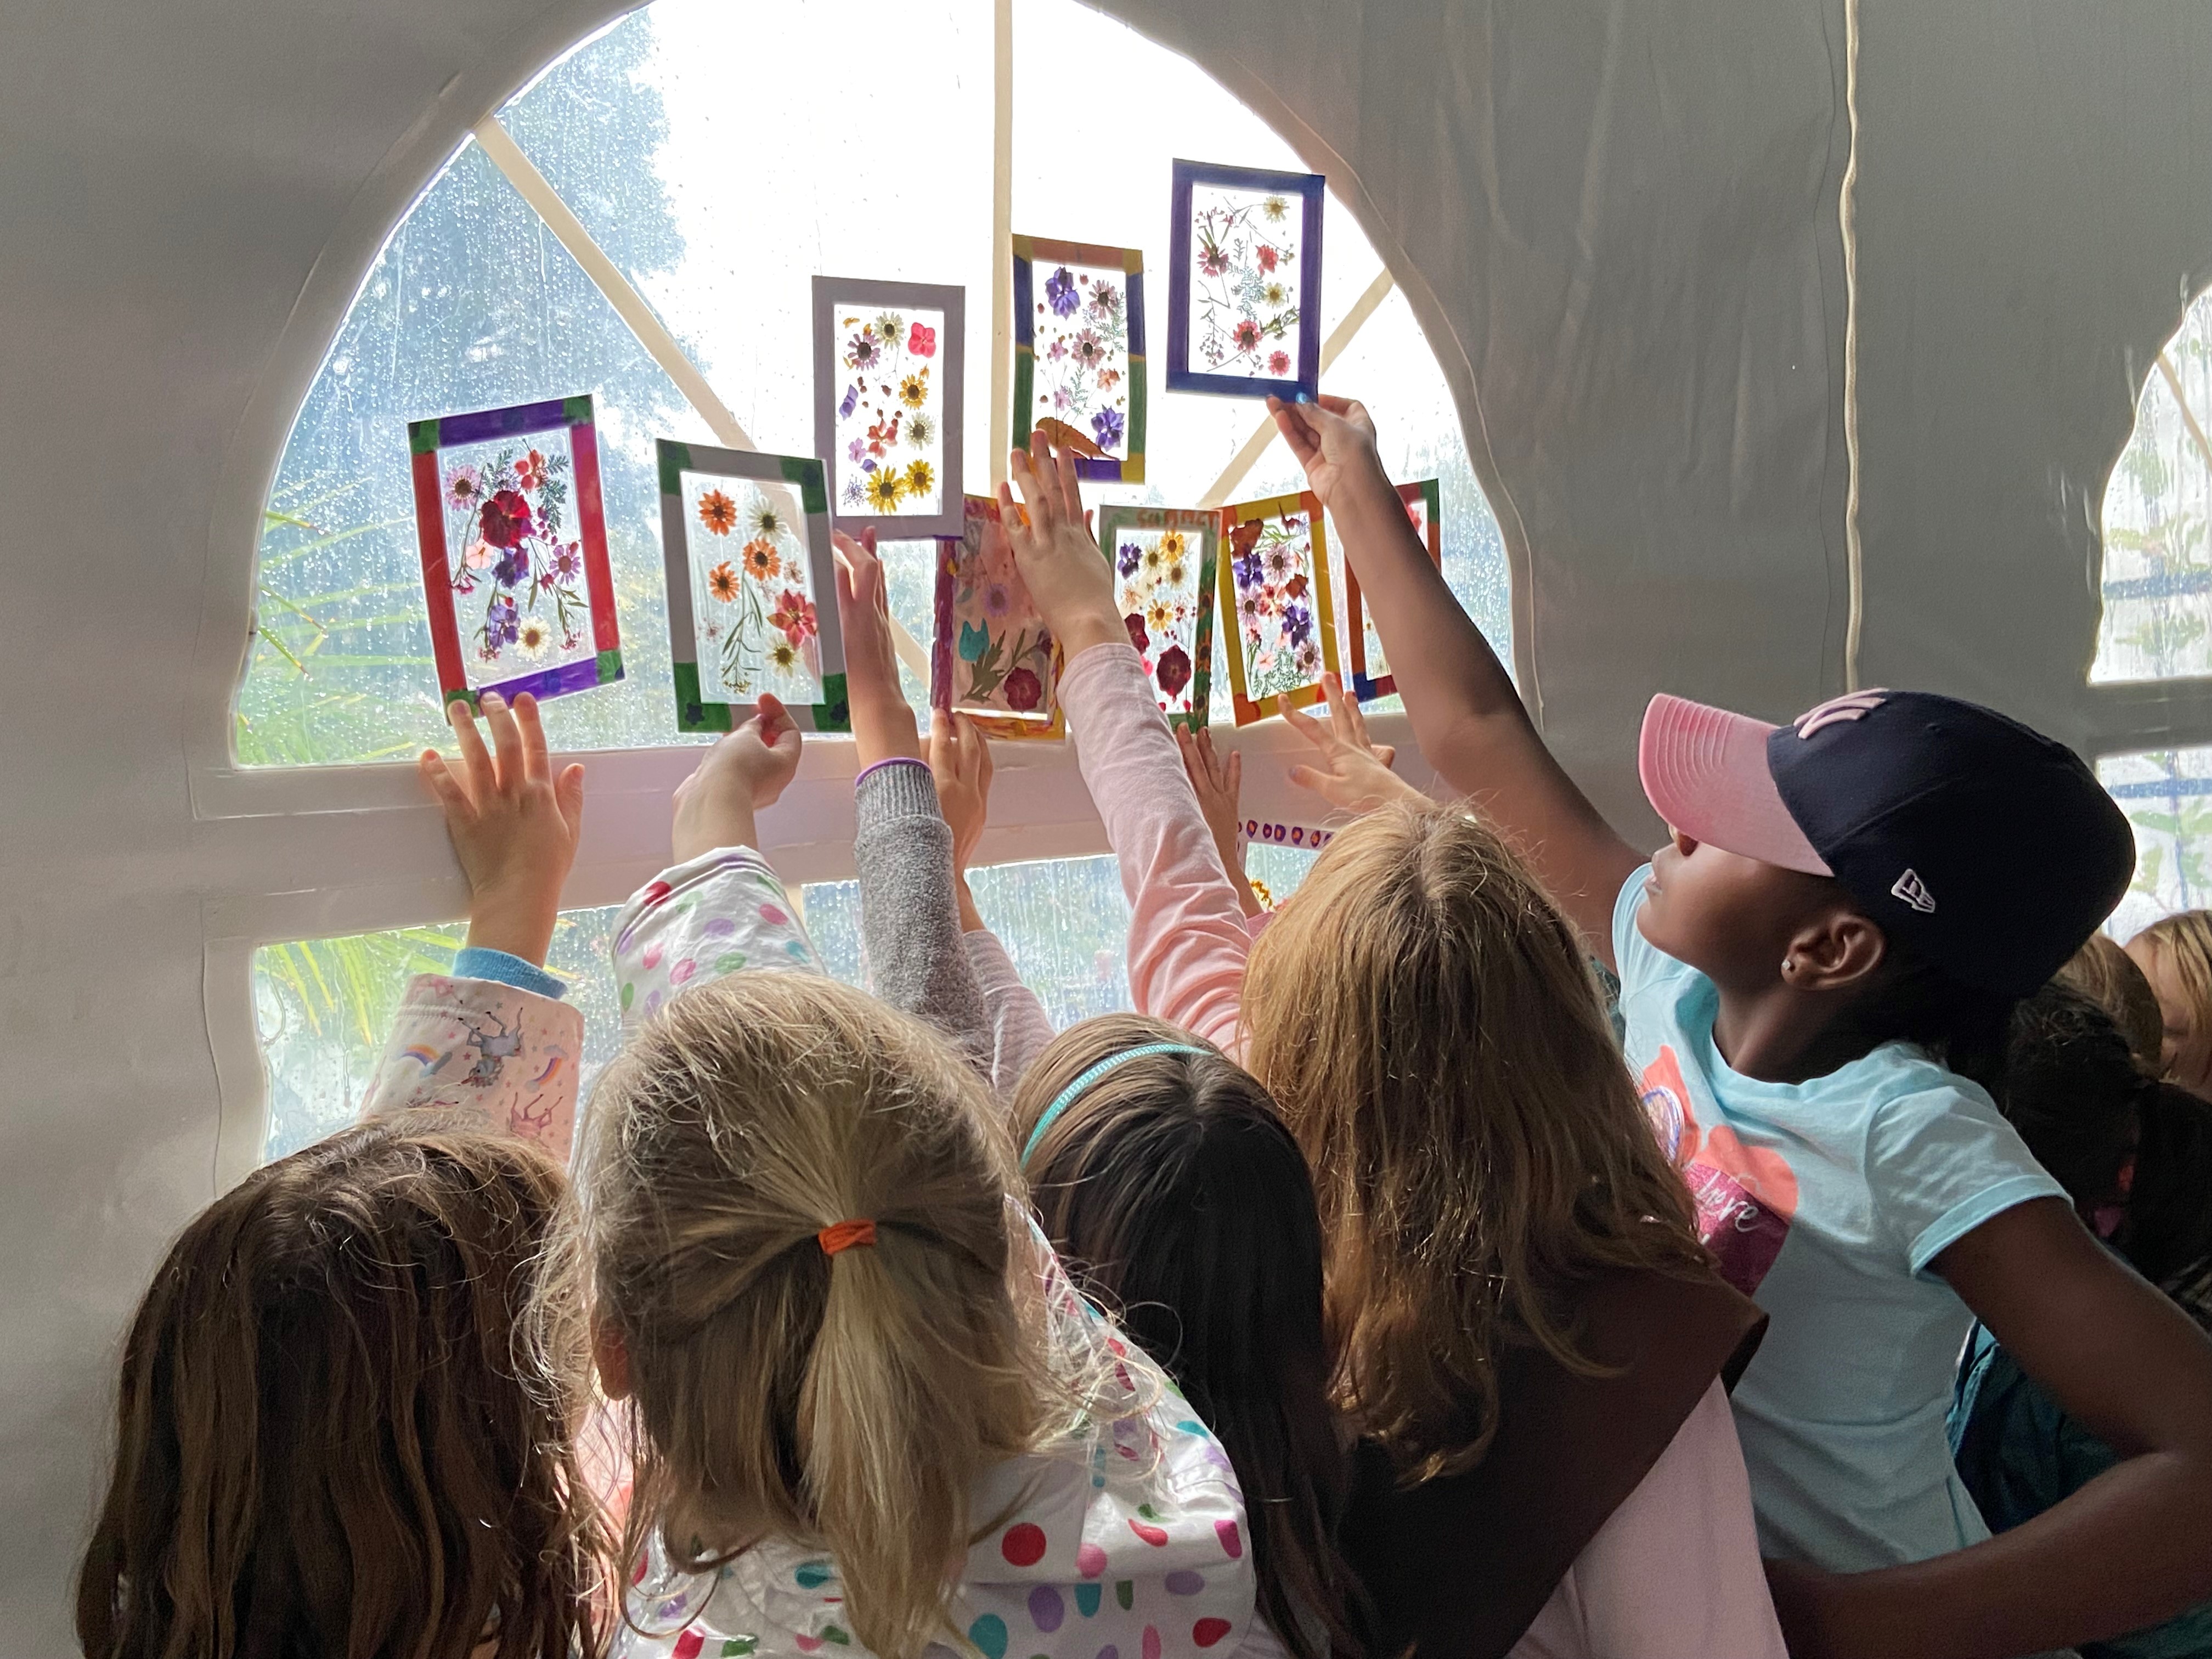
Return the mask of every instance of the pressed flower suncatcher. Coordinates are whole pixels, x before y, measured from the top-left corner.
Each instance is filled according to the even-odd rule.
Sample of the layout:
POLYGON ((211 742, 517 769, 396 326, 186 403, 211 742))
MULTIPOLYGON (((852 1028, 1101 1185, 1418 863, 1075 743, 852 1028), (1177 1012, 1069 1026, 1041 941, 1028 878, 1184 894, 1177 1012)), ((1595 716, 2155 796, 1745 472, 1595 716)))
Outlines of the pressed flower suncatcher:
POLYGON ((768 691, 785 702, 796 723, 807 730, 844 730, 848 726, 843 659, 835 601, 823 468, 814 459, 723 450, 663 440, 657 444, 672 642, 679 729, 726 732, 768 691))
POLYGON ((1018 443, 1043 424, 1059 446, 1074 450, 1079 474, 1085 478, 1133 483, 1144 481, 1146 400, 1142 258, 1141 252, 1014 235, 1012 245, 1016 348, 1012 432, 1018 443))
POLYGON ((1203 726, 1208 722, 1212 647, 1212 609, 1220 535, 1218 514, 1200 511, 1111 505, 1099 511, 1099 543, 1115 568, 1116 599, 1132 645, 1138 650, 1162 710, 1174 725, 1203 726))
MULTIPOLYGON (((1364 702, 1395 695, 1396 688, 1371 618, 1365 611, 1357 574, 1340 556, 1335 567, 1343 572, 1351 683, 1356 700, 1364 702)), ((1431 479, 1397 486, 1414 535, 1434 564, 1441 565, 1440 483, 1431 479)))
POLYGON ((601 506, 592 398, 585 396, 414 422, 409 427, 414 500, 435 667, 443 700, 475 702, 485 691, 550 697, 621 679, 623 666, 601 506))
POLYGON ((961 534, 963 400, 964 289, 817 277, 812 280, 817 451, 827 462, 833 518, 851 532, 872 526, 893 538, 961 534))
POLYGON ((986 497, 966 497, 963 536, 939 539, 931 679, 931 706, 969 714, 988 735, 1004 738, 1058 738, 1065 728, 1056 695, 1060 654, 1018 574, 996 502, 986 497))
POLYGON ((1287 708, 1303 707, 1319 700, 1321 675, 1339 668, 1327 543, 1319 500, 1309 491, 1222 508, 1227 576, 1218 581, 1236 725, 1243 726, 1287 708))
POLYGON ((1167 388, 1259 398, 1317 392, 1320 365, 1319 313, 1324 179, 1322 176, 1228 167, 1176 160, 1173 172, 1167 388))

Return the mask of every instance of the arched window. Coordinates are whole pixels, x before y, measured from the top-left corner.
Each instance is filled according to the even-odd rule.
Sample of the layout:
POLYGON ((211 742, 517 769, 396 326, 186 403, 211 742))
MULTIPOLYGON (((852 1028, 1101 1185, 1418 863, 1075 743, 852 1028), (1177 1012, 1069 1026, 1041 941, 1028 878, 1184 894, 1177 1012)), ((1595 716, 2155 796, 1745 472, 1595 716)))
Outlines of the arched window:
MULTIPOLYGON (((628 678, 546 706, 548 731, 563 750, 635 750, 695 741, 675 732, 652 447, 659 435, 808 453, 813 445, 808 277, 816 273, 964 285, 968 297, 967 489, 987 491, 1006 418, 991 393, 1000 179, 1012 230, 1143 248, 1164 292, 1170 163, 1176 155, 1297 169, 1290 146, 1192 64, 1071 0, 1014 0, 1010 58, 996 52, 994 7, 971 0, 921 9, 868 0, 791 0, 767 10, 659 0, 574 48, 477 130, 398 223, 365 278, 293 427, 269 499, 257 581, 257 635, 239 691, 234 741, 241 768, 404 761, 444 734, 421 598, 404 447, 408 419, 591 391, 598 398, 603 492, 628 678)), ((1403 298, 1351 216, 1333 200, 1326 220, 1322 328, 1337 349, 1323 383, 1370 400, 1395 477, 1442 479, 1446 576, 1508 661, 1505 562, 1441 374, 1403 298)), ((301 1145, 353 1111, 372 1049, 407 971, 446 962, 450 931, 420 928, 265 945, 256 953, 256 1012, 274 1089, 266 1150, 301 1145)), ((978 878, 978 898, 1030 979, 1065 1020, 1125 1001, 1119 967, 1125 914, 1110 861, 1089 857, 1005 866, 978 878)), ((1255 403, 1168 394, 1155 368, 1146 484, 1089 488, 1090 499, 1190 506, 1294 489, 1299 472, 1255 403)), ((603 910, 569 915, 555 950, 603 1043, 612 1040, 603 910)), ((930 544, 892 546, 893 606, 915 639, 927 640, 930 544)), ((807 888, 811 919, 840 972, 859 971, 848 884, 807 888)), ((1001 790, 994 827, 1018 831, 1037 792, 1081 787, 1067 764, 1030 790, 1001 790)), ((1286 891, 1303 856, 1261 848, 1255 872, 1286 891)))
MULTIPOLYGON (((2091 680, 2095 683, 2160 681, 2212 676, 2212 291, 2190 306, 2180 328, 2157 356, 2138 404, 2136 428, 2107 484, 2103 506, 2103 617, 2091 680)), ((2212 906, 2212 748, 2141 750, 2106 756, 2099 762, 2099 775, 2130 816, 2138 836, 2138 868, 2134 887, 2111 925, 2122 939, 2171 910, 2212 906)))

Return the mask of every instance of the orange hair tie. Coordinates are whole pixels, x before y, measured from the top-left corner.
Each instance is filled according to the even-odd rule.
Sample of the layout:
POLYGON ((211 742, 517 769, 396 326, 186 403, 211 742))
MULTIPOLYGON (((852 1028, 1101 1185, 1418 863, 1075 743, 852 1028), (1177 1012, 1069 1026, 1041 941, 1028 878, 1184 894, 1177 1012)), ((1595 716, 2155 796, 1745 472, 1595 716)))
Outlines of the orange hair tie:
POLYGON ((819 1246, 825 1256, 833 1257, 843 1251, 857 1246, 873 1247, 877 1242, 876 1225, 874 1220, 861 1218, 842 1221, 818 1231, 817 1237, 819 1246))

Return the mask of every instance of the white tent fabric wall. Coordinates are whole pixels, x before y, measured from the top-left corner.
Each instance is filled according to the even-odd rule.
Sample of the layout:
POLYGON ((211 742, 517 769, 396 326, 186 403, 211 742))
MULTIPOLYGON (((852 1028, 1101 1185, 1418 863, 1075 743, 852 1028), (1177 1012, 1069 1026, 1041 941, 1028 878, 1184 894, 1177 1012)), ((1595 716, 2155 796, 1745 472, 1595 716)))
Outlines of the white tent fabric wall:
MULTIPOLYGON (((207 1010, 246 968, 207 942, 253 933, 237 871, 341 933, 374 909, 364 892, 440 869, 435 821, 376 785, 305 860, 216 775, 261 500, 294 410, 382 235, 469 127, 559 51, 621 9, 605 0, 302 0, 0 3, 0 556, 10 580, 0 677, 0 1656, 70 1651, 67 1582, 95 1493, 120 1326, 166 1240, 216 1188, 222 1109, 207 1010)), ((1842 249, 1836 202, 1845 154, 1843 0, 1558 5, 1457 0, 1115 0, 1105 8, 1193 57, 1327 170, 1406 288, 1459 397, 1471 448, 1517 562, 1516 651, 1553 742, 1609 809, 1651 830, 1632 782, 1634 717, 1660 685, 1781 717, 1843 684, 1842 249)), ((1978 694, 2086 743, 2160 729, 2212 738, 2203 689, 2085 689, 2094 641, 2096 505, 2154 352, 2212 265, 2212 14, 2185 0, 2113 9, 1942 0, 1865 11, 1858 197, 1866 679, 1978 694)), ((587 903, 647 854, 646 832, 612 827, 571 901, 587 903)))

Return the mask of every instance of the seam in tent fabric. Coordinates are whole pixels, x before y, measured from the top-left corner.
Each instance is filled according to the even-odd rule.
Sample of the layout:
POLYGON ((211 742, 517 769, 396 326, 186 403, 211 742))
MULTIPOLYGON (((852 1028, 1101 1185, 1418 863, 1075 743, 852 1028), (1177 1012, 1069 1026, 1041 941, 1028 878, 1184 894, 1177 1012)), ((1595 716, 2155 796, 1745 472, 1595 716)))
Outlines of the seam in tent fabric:
POLYGON ((1845 86, 1848 152, 1838 197, 1845 295, 1843 413, 1847 472, 1844 524, 1848 592, 1848 605, 1844 666, 1845 690, 1861 690, 1859 661, 1863 613, 1864 588, 1860 524, 1860 459, 1857 388, 1858 301, 1856 199, 1858 164, 1859 116, 1857 96, 1860 35, 1860 0, 1844 0, 1845 86))

